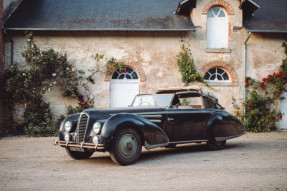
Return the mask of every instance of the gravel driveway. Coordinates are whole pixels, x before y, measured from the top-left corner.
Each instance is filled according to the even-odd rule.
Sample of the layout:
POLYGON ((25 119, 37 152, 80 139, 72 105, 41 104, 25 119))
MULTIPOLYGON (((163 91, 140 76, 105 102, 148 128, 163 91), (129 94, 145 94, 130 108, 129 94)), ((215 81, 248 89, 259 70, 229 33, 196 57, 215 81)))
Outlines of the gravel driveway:
POLYGON ((125 167, 114 164, 110 158, 108 153, 94 153, 91 159, 83 160, 73 160, 68 156, 63 148, 57 146, 53 146, 54 137, 36 138, 16 137, 12 138, 4 138, 0 140, 0 190, 150 190, 164 191, 173 190, 287 190, 287 132, 272 132, 270 133, 249 133, 235 139, 228 141, 225 149, 218 151, 207 151, 204 144, 190 144, 171 149, 157 149, 150 151, 143 150, 140 160, 135 164, 125 167))

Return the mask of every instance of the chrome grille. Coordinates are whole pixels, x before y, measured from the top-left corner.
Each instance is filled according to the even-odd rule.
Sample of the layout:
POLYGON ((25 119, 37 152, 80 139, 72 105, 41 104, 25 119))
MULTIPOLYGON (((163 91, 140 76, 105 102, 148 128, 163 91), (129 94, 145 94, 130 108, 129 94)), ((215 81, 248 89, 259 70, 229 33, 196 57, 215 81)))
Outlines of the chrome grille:
POLYGON ((80 118, 78 122, 77 129, 77 133, 75 139, 76 143, 79 144, 85 140, 86 128, 87 128, 88 120, 88 115, 86 114, 81 114, 80 118))

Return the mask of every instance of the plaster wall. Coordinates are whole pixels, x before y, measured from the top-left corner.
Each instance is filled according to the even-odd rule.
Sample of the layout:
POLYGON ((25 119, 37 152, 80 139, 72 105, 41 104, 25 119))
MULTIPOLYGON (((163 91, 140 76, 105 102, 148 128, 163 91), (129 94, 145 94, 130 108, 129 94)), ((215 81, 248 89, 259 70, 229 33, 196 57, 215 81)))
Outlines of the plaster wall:
MULTIPOLYGON (((57 52, 67 53, 68 61, 75 66, 76 69, 87 70, 96 68, 97 64, 103 69, 105 62, 97 63, 91 56, 97 54, 104 54, 106 59, 113 57, 121 61, 136 63, 141 66, 147 79, 140 83, 140 93, 152 93, 159 88, 178 87, 185 85, 181 81, 181 76, 176 61, 176 55, 180 50, 181 44, 180 40, 182 39, 189 44, 197 70, 203 75, 203 68, 212 67, 212 63, 219 62, 229 66, 235 73, 238 78, 236 82, 231 85, 219 86, 208 88, 211 91, 219 98, 219 102, 229 111, 233 111, 232 102, 232 97, 243 100, 244 82, 244 64, 243 45, 247 36, 245 31, 241 29, 242 17, 242 12, 239 8, 239 1, 227 1, 232 8, 234 14, 228 15, 229 23, 229 41, 227 50, 211 51, 206 49, 206 14, 202 13, 207 4, 211 2, 207 0, 197 1, 197 5, 191 14, 191 18, 196 28, 196 32, 95 32, 88 32, 84 33, 77 32, 55 33, 43 34, 45 33, 34 34, 35 43, 42 49, 54 48, 57 52)), ((105 77, 105 73, 97 73, 93 78, 96 83, 90 85, 91 94, 95 102, 95 107, 109 107, 110 82, 104 81, 105 77)), ((64 113, 66 105, 77 105, 77 100, 62 98, 58 87, 54 87, 51 92, 46 92, 45 99, 51 103, 52 111, 57 115, 64 113)), ((25 44, 24 34, 13 35, 14 45, 14 62, 25 63, 20 53, 24 50, 25 44)))
POLYGON ((286 57, 282 44, 286 39, 286 34, 266 34, 252 33, 251 37, 247 43, 248 51, 248 61, 247 76, 251 77, 258 80, 268 77, 268 75, 278 71, 283 59, 286 57))
MULTIPOLYGON (((35 43, 42 49, 54 48, 57 52, 67 53, 68 61, 75 66, 75 68, 81 70, 96 69, 98 64, 103 72, 105 62, 97 63, 91 56, 97 54, 104 54, 106 59, 113 57, 124 62, 135 62, 141 66, 146 76, 146 81, 140 83, 140 93, 153 93, 157 88, 178 87, 185 85, 181 81, 181 75, 178 71, 178 67, 176 61, 176 55, 180 50, 181 43, 180 42, 181 37, 179 33, 156 33, 152 34, 148 33, 138 34, 123 33, 115 34, 110 34, 94 33, 87 36, 83 36, 79 34, 72 34, 63 36, 59 35, 48 36, 44 35, 34 35, 35 43)), ((235 51, 227 54, 210 53, 206 53, 204 49, 199 49, 200 40, 196 40, 196 34, 193 32, 181 34, 186 42, 189 42, 196 66, 199 72, 207 64, 215 60, 219 60, 229 64, 240 74, 242 68, 240 64, 241 60, 233 58, 242 56, 235 51)), ((94 75, 95 84, 89 84, 92 95, 95 97, 95 107, 109 107, 109 93, 110 83, 105 81, 105 74, 100 72, 94 75)), ((78 100, 70 99, 66 99, 62 98, 59 88, 52 88, 52 91, 46 93, 46 99, 51 102, 52 110, 57 115, 64 112, 65 107, 69 105, 76 105, 78 100)), ((241 95, 241 90, 240 86, 231 86, 229 87, 215 87, 211 90, 219 97, 219 101, 229 110, 233 110, 230 106, 232 96, 237 97, 241 95)), ((17 36, 13 38, 15 43, 14 50, 14 61, 23 65, 24 61, 21 54, 25 46, 25 38, 22 36, 17 36)))

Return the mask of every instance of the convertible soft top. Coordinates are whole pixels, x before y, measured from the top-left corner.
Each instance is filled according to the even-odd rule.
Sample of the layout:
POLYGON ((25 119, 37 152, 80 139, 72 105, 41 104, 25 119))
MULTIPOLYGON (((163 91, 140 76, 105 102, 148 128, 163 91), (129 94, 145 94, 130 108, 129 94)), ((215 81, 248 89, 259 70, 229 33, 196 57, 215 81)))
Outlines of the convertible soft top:
POLYGON ((196 91, 200 93, 205 96, 210 97, 216 100, 217 101, 218 99, 213 93, 206 90, 199 86, 195 85, 192 86, 180 87, 167 88, 163 88, 159 89, 154 93, 159 94, 161 94, 174 93, 188 91, 196 91))

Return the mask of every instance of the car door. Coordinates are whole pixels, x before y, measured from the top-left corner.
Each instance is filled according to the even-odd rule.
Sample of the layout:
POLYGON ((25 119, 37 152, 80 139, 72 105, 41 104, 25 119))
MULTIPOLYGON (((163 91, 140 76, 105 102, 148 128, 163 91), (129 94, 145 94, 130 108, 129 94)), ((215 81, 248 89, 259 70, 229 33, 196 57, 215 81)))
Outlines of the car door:
POLYGON ((207 122, 211 115, 210 111, 204 109, 203 106, 202 97, 197 93, 191 93, 187 94, 179 94, 174 98, 179 100, 179 103, 174 107, 168 110, 167 122, 168 121, 166 130, 168 137, 169 135, 170 142, 176 142, 202 140, 206 140, 206 126, 207 122))

